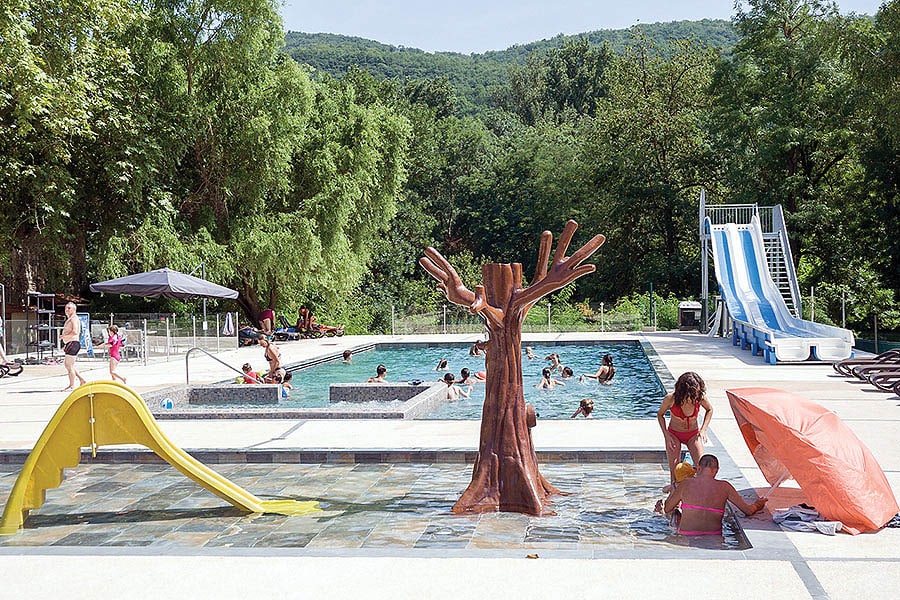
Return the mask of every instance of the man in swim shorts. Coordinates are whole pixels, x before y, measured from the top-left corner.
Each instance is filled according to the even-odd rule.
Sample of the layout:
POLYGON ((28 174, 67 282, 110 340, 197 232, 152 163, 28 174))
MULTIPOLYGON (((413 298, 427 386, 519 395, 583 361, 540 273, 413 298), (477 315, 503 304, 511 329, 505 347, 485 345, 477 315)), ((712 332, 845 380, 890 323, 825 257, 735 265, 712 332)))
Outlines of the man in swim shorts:
POLYGON ((87 382, 80 374, 75 365, 76 357, 80 350, 80 345, 81 323, 76 314, 76 305, 72 302, 68 302, 65 306, 66 321, 65 321, 61 335, 65 354, 64 363, 69 379, 69 386, 61 391, 72 391, 75 387, 75 378, 79 380, 79 385, 83 385, 87 382))
POLYGON ((686 479, 678 484, 665 501, 664 510, 667 515, 672 513, 680 504, 682 514, 677 532, 687 536, 718 535, 722 534, 722 519, 724 515, 726 503, 729 501, 748 516, 757 513, 766 503, 767 498, 759 498, 752 504, 748 504, 730 483, 716 479, 719 467, 718 460, 714 455, 706 454, 698 461, 696 476, 686 479))

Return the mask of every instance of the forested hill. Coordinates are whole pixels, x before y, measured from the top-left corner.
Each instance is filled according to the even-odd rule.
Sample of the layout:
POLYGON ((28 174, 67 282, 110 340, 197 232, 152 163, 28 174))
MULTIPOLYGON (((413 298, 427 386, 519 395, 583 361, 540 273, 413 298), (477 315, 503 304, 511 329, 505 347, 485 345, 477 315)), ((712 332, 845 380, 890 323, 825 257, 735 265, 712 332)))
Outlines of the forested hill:
POLYGON ((376 78, 397 78, 428 79, 445 76, 453 84, 464 103, 485 106, 490 98, 492 89, 506 84, 509 66, 516 64, 524 64, 529 53, 561 47, 565 41, 582 37, 595 44, 606 42, 617 52, 624 48, 635 29, 659 48, 665 48, 670 40, 692 37, 713 47, 730 48, 738 38, 730 21, 706 20, 684 21, 636 25, 633 29, 601 30, 570 36, 559 35, 553 38, 515 46, 504 50, 473 54, 446 52, 429 53, 418 49, 388 45, 362 38, 323 33, 310 34, 290 31, 286 33, 286 51, 296 60, 337 77, 342 76, 351 65, 366 69, 376 78))

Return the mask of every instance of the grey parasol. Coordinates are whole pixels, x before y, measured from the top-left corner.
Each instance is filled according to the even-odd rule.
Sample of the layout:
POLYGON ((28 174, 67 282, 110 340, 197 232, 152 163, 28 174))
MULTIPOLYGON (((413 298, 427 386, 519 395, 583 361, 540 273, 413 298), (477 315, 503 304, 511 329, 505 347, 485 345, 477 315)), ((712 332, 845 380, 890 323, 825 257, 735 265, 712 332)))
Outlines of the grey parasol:
POLYGON ((229 288, 219 285, 197 277, 166 268, 162 268, 89 285, 91 291, 108 293, 123 294, 151 298, 169 298, 176 299, 201 298, 225 298, 232 299, 237 298, 238 292, 229 288))

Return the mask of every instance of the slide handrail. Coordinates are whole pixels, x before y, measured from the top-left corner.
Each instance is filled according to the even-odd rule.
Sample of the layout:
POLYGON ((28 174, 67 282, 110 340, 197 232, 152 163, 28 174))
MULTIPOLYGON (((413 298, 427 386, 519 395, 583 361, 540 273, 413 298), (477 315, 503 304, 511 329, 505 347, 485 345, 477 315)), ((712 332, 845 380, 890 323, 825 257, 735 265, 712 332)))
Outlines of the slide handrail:
POLYGON ((263 382, 258 379, 250 376, 242 371, 223 361, 202 348, 198 347, 192 347, 185 353, 185 363, 186 385, 189 385, 189 359, 192 352, 199 351, 226 367, 234 371, 243 377, 247 377, 259 385, 263 382))

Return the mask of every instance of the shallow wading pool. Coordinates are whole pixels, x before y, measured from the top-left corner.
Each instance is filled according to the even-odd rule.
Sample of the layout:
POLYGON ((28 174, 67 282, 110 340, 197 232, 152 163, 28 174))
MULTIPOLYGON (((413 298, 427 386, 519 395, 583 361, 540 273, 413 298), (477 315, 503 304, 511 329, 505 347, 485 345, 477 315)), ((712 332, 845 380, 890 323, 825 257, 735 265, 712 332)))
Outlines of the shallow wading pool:
MULTIPOLYGON (((726 515, 724 535, 692 538, 673 534, 666 519, 652 512, 668 473, 662 464, 542 464, 540 473, 569 496, 555 496, 550 507, 556 514, 536 518, 512 512, 454 516, 450 509, 471 480, 471 468, 460 464, 392 463, 352 464, 217 464, 215 470, 263 499, 284 498, 319 501, 322 511, 302 516, 253 515, 240 512, 165 464, 83 464, 67 471, 61 486, 47 491, 46 504, 30 513, 24 528, 14 535, 0 537, 0 547, 18 546, 89 547, 147 547, 163 552, 181 548, 286 548, 337 553, 392 551, 412 556, 430 556, 429 551, 492 551, 521 556, 523 551, 540 553, 542 557, 560 550, 586 557, 606 556, 619 552, 628 557, 635 551, 670 551, 685 559, 692 548, 742 550, 751 546, 733 515, 726 515)), ((0 499, 11 490, 18 468, 0 464, 0 499)))

